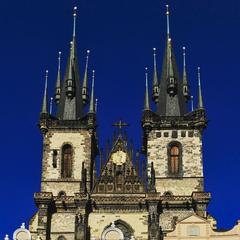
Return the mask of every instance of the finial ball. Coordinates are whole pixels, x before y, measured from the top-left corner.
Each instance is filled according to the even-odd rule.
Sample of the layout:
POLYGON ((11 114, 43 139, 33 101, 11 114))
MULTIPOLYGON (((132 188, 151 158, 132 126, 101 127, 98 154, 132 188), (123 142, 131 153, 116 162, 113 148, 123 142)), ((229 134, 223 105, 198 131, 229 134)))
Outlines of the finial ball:
POLYGON ((77 6, 76 7, 75 5, 74 10, 77 10, 77 6))
POLYGON ((90 50, 87 50, 87 54, 91 53, 90 52, 90 50))
POLYGON ((153 48, 153 51, 156 51, 156 48, 153 48))

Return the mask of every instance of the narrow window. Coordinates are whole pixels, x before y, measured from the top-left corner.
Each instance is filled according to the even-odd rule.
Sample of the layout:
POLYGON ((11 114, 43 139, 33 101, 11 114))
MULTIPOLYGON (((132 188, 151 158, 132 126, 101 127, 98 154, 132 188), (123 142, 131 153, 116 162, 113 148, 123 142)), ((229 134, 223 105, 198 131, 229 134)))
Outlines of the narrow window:
POLYGON ((57 168, 57 157, 58 153, 57 150, 53 150, 52 157, 52 164, 53 168, 57 168))
POLYGON ((181 147, 180 143, 174 142, 175 143, 170 143, 169 146, 168 159, 169 157, 169 174, 171 175, 178 176, 180 172, 181 166, 181 147))
POLYGON ((71 178, 72 176, 72 162, 73 158, 72 160, 73 153, 71 145, 67 144, 68 145, 64 145, 62 149, 62 178, 71 178))

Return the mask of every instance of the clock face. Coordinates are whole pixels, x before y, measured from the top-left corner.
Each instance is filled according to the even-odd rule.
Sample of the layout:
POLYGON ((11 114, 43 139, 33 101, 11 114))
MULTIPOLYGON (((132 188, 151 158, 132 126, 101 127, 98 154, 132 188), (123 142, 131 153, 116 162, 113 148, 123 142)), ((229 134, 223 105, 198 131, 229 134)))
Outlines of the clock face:
POLYGON ((111 161, 117 165, 121 165, 126 162, 127 156, 128 155, 124 152, 122 151, 118 151, 114 153, 113 153, 111 157, 111 161))

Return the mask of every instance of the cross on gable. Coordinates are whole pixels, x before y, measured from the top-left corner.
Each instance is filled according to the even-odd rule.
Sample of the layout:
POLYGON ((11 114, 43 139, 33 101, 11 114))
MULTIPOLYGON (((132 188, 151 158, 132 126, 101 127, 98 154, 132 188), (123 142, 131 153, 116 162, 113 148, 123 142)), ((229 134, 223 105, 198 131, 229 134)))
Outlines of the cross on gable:
POLYGON ((126 123, 121 120, 120 121, 113 124, 112 126, 116 127, 120 130, 118 131, 121 131, 123 127, 127 127, 130 125, 126 123))

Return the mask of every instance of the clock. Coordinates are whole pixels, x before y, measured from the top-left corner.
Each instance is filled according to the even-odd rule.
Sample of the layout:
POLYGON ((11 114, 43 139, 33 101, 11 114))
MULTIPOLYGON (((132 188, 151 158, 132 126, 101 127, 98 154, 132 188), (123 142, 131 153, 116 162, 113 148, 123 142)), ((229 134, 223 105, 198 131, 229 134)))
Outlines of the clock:
POLYGON ((117 165, 121 165, 126 162, 127 156, 128 155, 124 152, 122 151, 118 151, 114 153, 113 153, 111 157, 111 161, 117 165))

